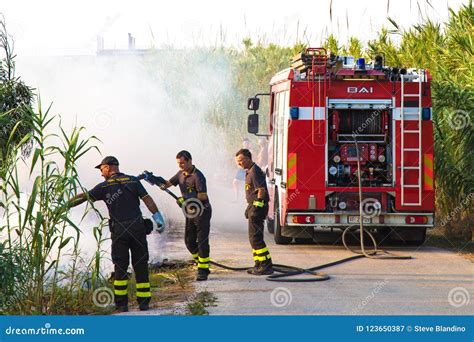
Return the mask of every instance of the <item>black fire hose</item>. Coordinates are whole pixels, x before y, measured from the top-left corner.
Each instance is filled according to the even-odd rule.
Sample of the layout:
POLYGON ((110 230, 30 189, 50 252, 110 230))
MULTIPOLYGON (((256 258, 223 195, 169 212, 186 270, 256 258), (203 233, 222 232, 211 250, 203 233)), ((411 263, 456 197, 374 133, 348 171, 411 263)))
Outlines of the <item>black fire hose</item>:
MULTIPOLYGON (((375 238, 370 232, 364 230, 363 224, 361 176, 358 146, 356 140, 356 145, 358 164, 359 198, 360 222, 359 231, 360 229, 360 251, 356 251, 349 246, 346 241, 346 236, 348 232, 352 230, 355 226, 350 226, 343 231, 342 238, 342 242, 346 249, 358 255, 356 255, 306 269, 289 265, 277 264, 273 264, 273 270, 278 273, 266 277, 266 280, 280 282, 308 282, 325 281, 330 279, 329 275, 322 273, 316 271, 345 263, 354 260, 363 258, 380 259, 398 259, 402 260, 411 259, 411 256, 405 256, 392 254, 384 250, 380 250, 384 255, 378 254, 377 245, 375 238), (364 244, 364 233, 368 234, 374 246, 372 251, 366 251, 364 244), (291 278, 299 275, 310 275, 310 277, 301 278, 291 278)), ((139 180, 144 179, 153 185, 157 185, 175 199, 178 205, 181 207, 181 203, 178 196, 168 189, 161 187, 167 182, 161 177, 154 176, 151 172, 146 171, 137 177, 139 180)), ((245 271, 253 267, 232 267, 211 260, 209 264, 225 269, 233 271, 245 271)))

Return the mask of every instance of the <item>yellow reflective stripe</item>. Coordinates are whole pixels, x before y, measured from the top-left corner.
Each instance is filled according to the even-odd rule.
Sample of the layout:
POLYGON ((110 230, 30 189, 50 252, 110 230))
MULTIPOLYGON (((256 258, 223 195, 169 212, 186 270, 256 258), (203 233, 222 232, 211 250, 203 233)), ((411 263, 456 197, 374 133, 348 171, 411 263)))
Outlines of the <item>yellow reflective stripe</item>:
POLYGON ((265 255, 267 256, 260 256, 256 257, 258 261, 263 261, 271 259, 271 256, 269 255, 265 255))
POLYGON ((425 175, 424 182, 426 191, 427 190, 433 190, 434 185, 433 180, 433 179, 425 175))
POLYGON ((139 297, 151 297, 151 292, 136 292, 136 296, 139 297))
POLYGON ((198 253, 194 253, 193 255, 192 253, 192 257, 196 259, 197 257, 198 259, 199 254, 198 253))
POLYGON ((117 286, 126 286, 128 282, 128 280, 114 280, 114 285, 117 286))
POLYGON ((431 154, 424 154, 424 186, 425 190, 433 190, 434 188, 434 182, 433 177, 434 179, 433 164, 433 155, 431 154))
POLYGON ((127 293, 127 289, 123 290, 116 290, 114 291, 115 295, 127 295, 128 291, 127 293))
POLYGON ((255 250, 255 253, 260 254, 265 253, 263 252, 268 252, 268 247, 264 247, 264 248, 257 250, 255 250))
POLYGON ((295 173, 290 176, 289 176, 287 184, 289 185, 287 186, 292 186, 296 184, 296 182, 297 174, 295 173))
POLYGON ((287 188, 290 189, 295 189, 296 187, 297 173, 297 154, 295 153, 288 153, 288 158, 287 167, 288 165, 287 172, 287 178, 288 176, 287 183, 287 188))
POLYGON ((208 263, 210 261, 210 257, 203 258, 199 257, 199 262, 202 263, 208 263))
POLYGON ((148 288, 150 287, 150 283, 148 282, 146 283, 137 283, 136 286, 137 289, 142 288, 148 288))
POLYGON ((425 167, 430 168, 428 169, 433 169, 433 155, 431 154, 424 154, 425 167))
POLYGON ((208 269, 209 268, 209 264, 205 263, 206 264, 200 264, 202 263, 198 264, 198 268, 208 269))
POLYGON ((255 255, 254 255, 253 259, 255 260, 253 261, 258 261, 258 259, 259 257, 255 255))
POLYGON ((289 153, 288 168, 289 169, 293 167, 296 163, 297 160, 296 153, 289 153))

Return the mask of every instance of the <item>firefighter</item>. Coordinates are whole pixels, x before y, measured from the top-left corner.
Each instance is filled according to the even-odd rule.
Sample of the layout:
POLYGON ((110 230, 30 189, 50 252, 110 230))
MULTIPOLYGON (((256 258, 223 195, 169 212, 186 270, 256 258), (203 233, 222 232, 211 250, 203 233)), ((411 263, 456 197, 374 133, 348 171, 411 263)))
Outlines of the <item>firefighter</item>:
POLYGON ((120 172, 118 160, 113 155, 104 158, 96 168, 100 170, 105 180, 86 193, 81 193, 71 200, 71 206, 76 206, 88 200, 95 201, 101 200, 105 201, 109 212, 109 225, 111 233, 112 247, 112 259, 114 266, 114 298, 117 312, 128 312, 128 276, 127 272, 130 258, 129 249, 131 253, 132 265, 135 273, 136 283, 136 294, 140 311, 148 311, 151 294, 148 267, 149 256, 148 251, 145 225, 139 205, 139 198, 143 201, 152 215, 159 228, 158 232, 162 232, 164 228, 163 219, 154 201, 137 178, 120 172))
POLYGON ((163 189, 173 186, 179 186, 182 196, 179 200, 186 218, 185 225, 185 244, 195 261, 198 267, 196 281, 206 281, 209 275, 210 249, 209 243, 210 223, 212 215, 212 208, 207 193, 206 179, 202 172, 193 165, 192 158, 190 152, 183 150, 176 155, 176 160, 180 170, 161 187, 163 189))
POLYGON ((246 170, 245 185, 246 198, 248 205, 244 215, 248 220, 249 238, 251 246, 253 250, 253 255, 255 263, 254 267, 248 270, 248 274, 259 275, 268 275, 273 273, 273 267, 270 253, 264 241, 264 221, 268 213, 268 207, 269 197, 267 188, 265 175, 261 169, 256 163, 252 161, 252 153, 247 149, 240 149, 235 156, 236 162, 242 169, 246 170))

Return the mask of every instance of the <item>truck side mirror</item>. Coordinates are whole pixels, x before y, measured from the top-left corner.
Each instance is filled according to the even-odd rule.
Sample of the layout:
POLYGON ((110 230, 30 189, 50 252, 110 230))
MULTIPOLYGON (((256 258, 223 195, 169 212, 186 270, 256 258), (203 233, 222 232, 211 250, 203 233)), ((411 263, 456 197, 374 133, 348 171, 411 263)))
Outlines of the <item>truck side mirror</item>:
POLYGON ((251 114, 248 116, 248 120, 247 124, 248 128, 248 133, 253 134, 257 134, 259 129, 259 118, 258 114, 251 114))
POLYGON ((252 98, 249 98, 247 103, 247 107, 248 109, 253 111, 257 111, 259 108, 260 99, 256 97, 252 98))

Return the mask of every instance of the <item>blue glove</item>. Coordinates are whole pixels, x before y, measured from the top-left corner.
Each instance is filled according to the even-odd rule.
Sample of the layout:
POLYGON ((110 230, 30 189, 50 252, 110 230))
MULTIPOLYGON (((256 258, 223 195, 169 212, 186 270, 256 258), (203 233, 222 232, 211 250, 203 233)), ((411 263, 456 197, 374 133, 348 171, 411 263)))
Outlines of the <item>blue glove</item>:
POLYGON ((158 210, 157 212, 153 214, 152 218, 153 218, 157 225, 157 230, 160 234, 161 233, 165 230, 165 223, 163 218, 160 212, 158 210))

